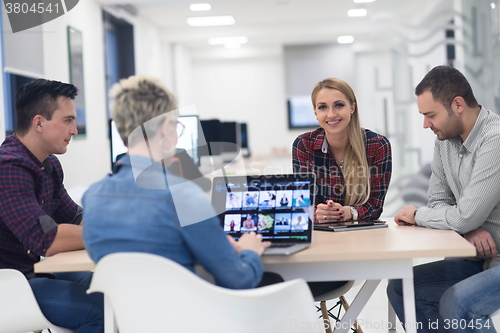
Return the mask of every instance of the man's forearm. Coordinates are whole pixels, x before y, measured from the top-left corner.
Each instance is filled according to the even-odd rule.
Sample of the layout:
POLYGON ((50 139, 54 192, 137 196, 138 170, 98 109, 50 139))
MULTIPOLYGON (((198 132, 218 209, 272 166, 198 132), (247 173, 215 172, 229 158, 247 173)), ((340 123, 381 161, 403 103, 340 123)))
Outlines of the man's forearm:
POLYGON ((84 245, 82 237, 82 227, 78 225, 68 224, 59 224, 56 236, 53 242, 46 252, 46 256, 51 256, 61 252, 77 250, 84 249, 84 245))

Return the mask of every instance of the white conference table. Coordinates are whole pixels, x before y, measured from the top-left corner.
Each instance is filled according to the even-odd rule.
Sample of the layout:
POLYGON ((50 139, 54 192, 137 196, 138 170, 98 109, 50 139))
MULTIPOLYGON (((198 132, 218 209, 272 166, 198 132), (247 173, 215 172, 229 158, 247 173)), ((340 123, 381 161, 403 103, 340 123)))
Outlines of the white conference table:
MULTIPOLYGON (((406 327, 407 333, 416 333, 416 320, 413 281, 413 258, 460 257, 475 256, 476 248, 455 232, 447 230, 436 230, 417 227, 397 226, 393 221, 388 219, 389 228, 337 232, 313 231, 313 244, 307 249, 290 256, 264 256, 262 260, 266 271, 276 272, 286 280, 297 278, 302 278, 308 281, 357 280, 367 280, 363 286, 342 319, 335 332, 346 333, 349 329, 351 324, 357 317, 379 283, 381 279, 402 279, 406 327)), ((84 250, 57 254, 35 264, 35 272, 39 273, 93 270, 95 266, 84 250)), ((116 326, 112 317, 106 316, 105 332, 116 332, 116 326)), ((395 317, 388 320, 395 324, 395 317)), ((105 305, 105 313, 109 313, 107 309, 109 305, 105 305)))

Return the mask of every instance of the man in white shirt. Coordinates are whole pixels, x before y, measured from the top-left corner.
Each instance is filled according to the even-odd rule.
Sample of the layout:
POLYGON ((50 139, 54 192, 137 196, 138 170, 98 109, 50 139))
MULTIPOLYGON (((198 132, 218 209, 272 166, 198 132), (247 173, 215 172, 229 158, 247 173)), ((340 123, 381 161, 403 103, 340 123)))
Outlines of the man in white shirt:
MULTIPOLYGON (((414 267, 414 281, 417 316, 417 328, 419 332, 495 332, 490 315, 500 307, 500 266, 497 249, 500 244, 500 117, 478 104, 466 79, 458 70, 447 66, 439 66, 432 69, 415 89, 419 111, 424 117, 424 128, 429 128, 438 136, 435 145, 429 189, 429 201, 426 207, 405 206, 394 218, 398 225, 414 225, 431 228, 455 230, 476 246, 479 256, 474 258, 447 259, 414 267)), ((404 319, 401 280, 390 281, 387 291, 390 300, 400 320, 404 323, 404 319)))

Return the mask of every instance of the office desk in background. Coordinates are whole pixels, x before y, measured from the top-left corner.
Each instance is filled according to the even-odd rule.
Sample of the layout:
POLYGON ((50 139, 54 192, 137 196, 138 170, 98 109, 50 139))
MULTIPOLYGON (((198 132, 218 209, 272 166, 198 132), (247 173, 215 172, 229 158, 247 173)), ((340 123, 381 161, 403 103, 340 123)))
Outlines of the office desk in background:
MULTIPOLYGON (((303 278, 309 281, 355 280, 367 280, 352 303, 335 332, 347 332, 349 328, 348 324, 356 318, 382 279, 402 279, 405 311, 405 316, 408 323, 416 322, 413 282, 413 258, 458 257, 475 256, 476 249, 456 232, 445 230, 437 230, 414 227, 397 227, 391 219, 387 219, 389 227, 381 229, 359 230, 339 233, 320 231, 313 231, 313 242, 310 248, 290 256, 263 256, 262 261, 266 270, 278 273, 286 280, 297 278, 303 278)), ((55 255, 35 264, 35 273, 50 272, 85 271, 92 270, 95 266, 85 251, 74 251, 55 255)), ((116 332, 116 326, 107 318, 105 332, 116 332)), ((406 332, 416 333, 416 327, 408 324, 406 332)))

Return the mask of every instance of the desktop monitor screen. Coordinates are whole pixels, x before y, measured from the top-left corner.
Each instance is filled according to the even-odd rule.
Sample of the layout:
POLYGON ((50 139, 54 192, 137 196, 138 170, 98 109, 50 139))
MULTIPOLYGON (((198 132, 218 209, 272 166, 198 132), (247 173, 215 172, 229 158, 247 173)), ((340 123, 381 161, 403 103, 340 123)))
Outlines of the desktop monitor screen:
MULTIPOLYGON (((183 134, 178 140, 176 148, 185 149, 188 154, 196 165, 199 165, 198 146, 198 116, 180 116, 178 120, 186 127, 183 134)), ((112 165, 113 166, 119 156, 127 152, 128 148, 124 144, 119 134, 114 121, 110 120, 109 130, 110 132, 111 161, 112 165)))
POLYGON ((113 166, 116 161, 118 156, 127 153, 128 149, 124 144, 120 136, 115 123, 113 120, 110 120, 110 126, 109 124, 110 132, 110 136, 111 158, 111 165, 113 166))
POLYGON ((244 148, 248 148, 248 137, 247 124, 245 123, 241 123, 240 125, 240 129, 241 147, 244 148))
POLYGON ((196 165, 200 165, 198 150, 199 142, 199 120, 198 116, 194 115, 188 116, 179 116, 178 120, 185 126, 184 132, 182 136, 178 138, 178 142, 175 148, 185 149, 188 154, 196 165))
POLYGON ((220 136, 221 128, 221 124, 220 120, 216 119, 211 119, 207 120, 201 120, 200 123, 204 137, 200 139, 200 143, 199 156, 209 156, 220 155, 221 152, 220 145, 215 145, 211 146, 210 143, 213 142, 221 142, 220 136))
POLYGON ((314 113, 310 97, 308 96, 297 96, 295 97, 291 97, 288 102, 288 111, 289 129, 311 128, 320 127, 314 114, 314 113))
POLYGON ((247 158, 251 156, 251 154, 248 141, 248 127, 246 123, 242 123, 241 122, 240 127, 241 148, 243 158, 244 157, 247 158))
POLYGON ((236 122, 220 122, 220 141, 224 143, 230 143, 223 145, 223 152, 238 152, 241 145, 240 128, 240 124, 236 122))

